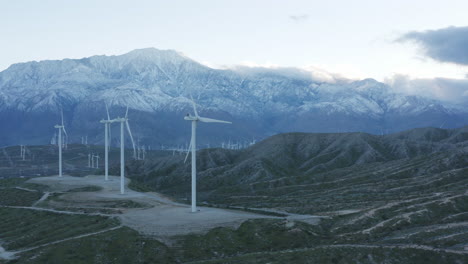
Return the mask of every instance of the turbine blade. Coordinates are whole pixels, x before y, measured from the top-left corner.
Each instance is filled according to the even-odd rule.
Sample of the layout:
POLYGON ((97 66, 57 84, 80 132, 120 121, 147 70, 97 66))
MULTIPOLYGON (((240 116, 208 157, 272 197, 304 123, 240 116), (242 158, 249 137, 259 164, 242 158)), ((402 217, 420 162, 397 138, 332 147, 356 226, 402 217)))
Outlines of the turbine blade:
POLYGON ((62 128, 64 133, 67 138, 68 136, 66 132, 64 125, 62 128))
POLYGON ((203 122, 207 122, 222 123, 232 124, 232 122, 227 121, 219 120, 203 117, 199 117, 199 119, 198 117, 199 121, 203 122))
POLYGON ((105 105, 108 119, 110 122, 110 116, 108 107, 107 102, 105 105))
POLYGON ((187 152, 186 156, 184 160, 184 163, 186 163, 186 161, 190 152, 192 145, 192 141, 191 139, 189 146, 187 150, 187 152))
POLYGON ((134 140, 129 126, 128 120, 125 121, 128 133, 129 133, 133 148, 134 154, 135 155, 133 155, 136 160, 136 152, 134 140))
POLYGON ((197 117, 199 116, 196 108, 196 104, 191 94, 190 96, 191 102, 193 107, 195 116, 197 117))
POLYGON ((128 113, 129 108, 127 104, 125 117, 126 119, 128 115, 128 113))
POLYGON ((61 109, 61 122, 62 126, 64 126, 64 122, 63 113, 63 109, 61 109))

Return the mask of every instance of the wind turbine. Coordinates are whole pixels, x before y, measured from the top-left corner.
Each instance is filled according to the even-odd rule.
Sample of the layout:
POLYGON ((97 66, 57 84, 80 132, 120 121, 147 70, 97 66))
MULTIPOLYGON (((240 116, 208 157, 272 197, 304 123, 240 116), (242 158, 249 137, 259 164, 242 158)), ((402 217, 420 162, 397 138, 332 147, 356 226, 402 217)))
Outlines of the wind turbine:
MULTIPOLYGON (((197 212, 196 205, 196 132, 197 122, 202 121, 200 122, 213 123, 223 123, 232 124, 232 122, 213 119, 199 116, 196 108, 196 104, 191 96, 191 101, 193 108, 194 112, 194 116, 188 114, 183 118, 188 121, 192 121, 191 139, 189 149, 191 148, 191 188, 191 193, 192 197, 191 202, 191 212, 197 212)), ((186 162, 189 152, 188 150, 185 158, 184 163, 186 162)))
POLYGON ((52 145, 56 145, 57 143, 57 135, 55 131, 54 134, 50 141, 51 146, 52 145))
POLYGON ((95 159, 96 157, 95 168, 97 168, 98 170, 99 166, 99 160, 100 156, 98 155, 94 156, 95 159))
POLYGON ((124 118, 117 118, 113 120, 116 122, 120 122, 121 126, 121 136, 120 141, 121 149, 120 153, 121 155, 120 159, 121 165, 121 175, 120 190, 121 194, 124 194, 124 178, 125 170, 124 172, 125 167, 124 156, 124 126, 126 127, 131 140, 133 147, 134 157, 136 160, 136 152, 135 145, 128 121, 128 107, 127 105, 126 113, 124 118))
POLYGON ((109 139, 111 136, 111 131, 110 127, 111 123, 115 122, 115 120, 111 120, 110 117, 108 107, 106 103, 106 110, 108 119, 106 120, 101 120, 100 123, 103 123, 105 127, 105 131, 104 135, 105 141, 105 180, 108 181, 108 159, 109 143, 109 139))
POLYGON ((24 145, 20 145, 21 149, 21 157, 23 161, 25 160, 26 150, 26 146, 24 145))
POLYGON ((59 155, 59 177, 62 177, 62 138, 62 129, 66 137, 67 135, 64 124, 63 117, 63 110, 61 110, 61 125, 55 125, 54 127, 58 129, 58 137, 59 155))

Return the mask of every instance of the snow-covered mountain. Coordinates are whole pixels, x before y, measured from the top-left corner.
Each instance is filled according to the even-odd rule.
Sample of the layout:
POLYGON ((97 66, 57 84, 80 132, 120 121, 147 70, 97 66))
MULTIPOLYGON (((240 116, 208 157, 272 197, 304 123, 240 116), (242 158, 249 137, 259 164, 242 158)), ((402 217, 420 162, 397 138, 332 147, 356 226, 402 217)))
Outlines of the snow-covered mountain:
POLYGON ((182 144, 188 140, 189 125, 181 118, 191 108, 187 98, 191 93, 200 106, 200 113, 212 117, 233 120, 233 126, 201 125, 200 142, 219 143, 223 141, 245 141, 278 133, 293 131, 316 132, 362 131, 374 133, 387 133, 416 127, 433 126, 455 127, 467 124, 467 109, 426 98, 395 93, 386 85, 371 79, 351 82, 343 80, 327 83, 315 78, 314 74, 298 70, 236 68, 227 70, 213 69, 203 65, 175 51, 149 48, 137 50, 118 56, 96 56, 80 59, 18 63, 0 73, 0 121, 5 125, 0 135, 0 145, 27 143, 46 143, 54 133, 53 125, 58 121, 59 109, 63 107, 71 140, 77 142, 83 136, 88 136, 90 142, 98 143, 102 141, 102 125, 97 121, 104 117, 104 101, 111 106, 111 115, 121 115, 124 107, 129 106, 132 128, 141 142, 156 146, 182 144))

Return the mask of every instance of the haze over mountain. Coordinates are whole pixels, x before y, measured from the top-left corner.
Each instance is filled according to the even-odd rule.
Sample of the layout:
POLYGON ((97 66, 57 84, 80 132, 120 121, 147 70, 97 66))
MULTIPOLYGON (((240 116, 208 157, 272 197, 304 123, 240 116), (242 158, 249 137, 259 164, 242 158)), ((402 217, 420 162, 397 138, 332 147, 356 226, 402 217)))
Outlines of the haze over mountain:
MULTIPOLYGON (((332 83, 324 81, 311 73, 293 70, 236 68, 220 70, 207 67, 175 51, 150 48, 137 50, 118 56, 96 56, 80 59, 18 63, 0 73, 0 121, 5 125, 0 136, 0 145, 25 144, 44 144, 49 142, 54 133, 53 125, 59 122, 60 107, 64 110, 66 127, 70 135, 69 142, 79 142, 83 136, 88 136, 88 143, 103 143, 103 127, 98 121, 105 117, 104 101, 111 105, 111 118, 123 114, 123 110, 128 104, 130 121, 135 136, 144 144, 159 148, 161 144, 173 146, 187 144, 190 131, 188 122, 183 121, 183 117, 191 108, 188 98, 191 93, 199 105, 199 111, 201 115, 233 121, 233 125, 201 125, 199 135, 201 144, 218 144, 229 141, 249 141, 284 132, 346 132, 359 131, 377 134, 395 132, 411 128, 432 126, 450 128, 462 126, 468 123, 468 108, 418 96, 409 96, 395 92, 386 85, 371 79, 356 81, 336 80, 332 83)), ((113 134, 114 145, 119 135, 116 125, 113 134)))

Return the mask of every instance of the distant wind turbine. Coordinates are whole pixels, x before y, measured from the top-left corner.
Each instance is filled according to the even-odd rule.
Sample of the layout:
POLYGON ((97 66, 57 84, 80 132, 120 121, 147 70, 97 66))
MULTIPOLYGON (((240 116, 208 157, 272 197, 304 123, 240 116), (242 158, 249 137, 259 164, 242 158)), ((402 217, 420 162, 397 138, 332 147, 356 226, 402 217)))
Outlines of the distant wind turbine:
POLYGON ((59 177, 62 177, 62 146, 62 130, 64 133, 66 137, 67 135, 64 124, 63 115, 63 110, 61 110, 61 125, 55 125, 54 127, 58 129, 58 137, 59 155, 59 177))
POLYGON ((98 169, 99 167, 99 160, 100 156, 98 155, 93 156, 96 158, 95 167, 96 168, 98 169))
POLYGON ((55 145, 57 144, 57 135, 55 131, 54 134, 50 141, 50 144, 55 145))
POLYGON ((121 175, 120 190, 121 194, 124 194, 124 179, 125 173, 124 168, 125 170, 124 151, 124 126, 126 127, 132 143, 133 147, 134 159, 136 159, 136 152, 135 145, 129 125, 128 120, 128 107, 127 105, 126 113, 124 118, 118 118, 114 119, 116 123, 117 122, 121 122, 121 137, 120 141, 121 149, 121 158, 120 156, 121 162, 121 175))
POLYGON ((23 161, 25 160, 26 150, 26 146, 24 145, 20 145, 21 149, 20 148, 21 153, 21 157, 23 161))
MULTIPOLYGON (((191 193, 192 197, 191 202, 191 212, 197 212, 196 205, 196 129, 198 121, 210 123, 223 123, 232 124, 232 122, 213 119, 199 116, 196 108, 196 104, 191 96, 191 101, 193 108, 194 112, 194 116, 188 114, 183 118, 188 121, 192 121, 192 130, 191 139, 189 147, 191 150, 191 185, 191 193)), ((189 152, 188 150, 185 158, 184 163, 186 162, 189 152)))
POLYGON ((111 131, 110 127, 111 123, 115 122, 115 120, 111 120, 110 117, 108 107, 106 103, 106 110, 108 119, 106 120, 101 120, 100 123, 103 123, 105 127, 105 131, 104 135, 105 141, 105 180, 108 181, 108 158, 109 144, 109 140, 111 137, 111 131))

